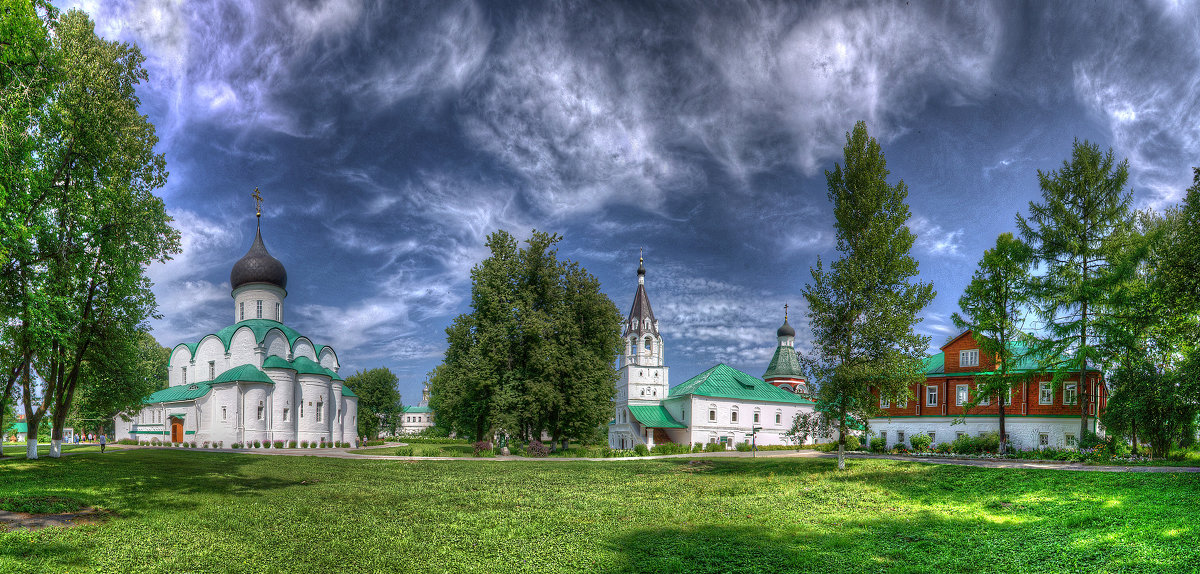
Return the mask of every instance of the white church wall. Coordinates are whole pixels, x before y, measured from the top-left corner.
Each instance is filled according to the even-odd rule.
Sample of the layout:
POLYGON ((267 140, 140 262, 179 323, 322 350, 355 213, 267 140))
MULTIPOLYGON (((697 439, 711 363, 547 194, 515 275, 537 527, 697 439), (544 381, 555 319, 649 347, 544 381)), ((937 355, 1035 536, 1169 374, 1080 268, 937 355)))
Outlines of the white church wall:
POLYGON ((344 397, 345 423, 343 426, 342 441, 345 442, 356 444, 357 432, 357 405, 358 401, 357 397, 344 397))
POLYGON ((283 301, 285 294, 282 289, 274 286, 262 284, 251 284, 242 286, 233 291, 235 322, 257 318, 273 320, 283 322, 283 301), (258 301, 262 301, 262 308, 261 317, 258 311, 258 301))
POLYGON ((326 346, 322 350, 320 354, 320 359, 318 362, 321 366, 337 372, 340 366, 337 360, 335 352, 330 347, 326 346))
POLYGON ((212 380, 228 369, 223 342, 218 337, 210 335, 205 337, 198 345, 193 362, 197 371, 194 376, 199 377, 193 380, 190 372, 188 382, 207 381, 212 380), (212 367, 210 373, 210 362, 212 367))
POLYGON ((209 429, 209 441, 221 441, 226 448, 235 442, 239 442, 237 434, 238 406, 238 389, 235 383, 224 383, 213 386, 209 394, 211 398, 212 409, 211 425, 209 429))
POLYGON ((230 355, 229 364, 231 368, 246 364, 261 365, 256 355, 255 350, 259 345, 252 330, 247 327, 243 327, 236 330, 232 338, 229 351, 230 355))
POLYGON ((242 401, 238 411, 243 415, 240 420, 243 430, 240 442, 264 441, 271 440, 271 435, 269 431, 270 413, 270 395, 273 387, 262 383, 240 384, 242 401))
POLYGON ((271 414, 270 427, 272 432, 273 440, 296 441, 296 427, 295 370, 269 368, 263 370, 275 384, 271 392, 271 414), (286 418, 283 410, 287 409, 286 418))
MULTIPOLYGON (((183 377, 181 369, 189 364, 191 359, 191 350, 185 345, 178 345, 172 352, 169 360, 168 375, 168 382, 169 386, 176 386, 182 384, 183 377)), ((189 377, 189 382, 195 381, 189 377)))
POLYGON ((266 356, 277 356, 286 359, 289 357, 289 344, 287 339, 282 332, 276 329, 271 329, 265 336, 262 345, 266 350, 266 356))
POLYGON ((305 337, 299 337, 293 345, 292 350, 293 358, 302 356, 306 357, 315 362, 317 358, 314 346, 310 340, 305 337))
POLYGON ((331 400, 330 385, 328 377, 311 374, 299 374, 298 379, 298 400, 301 404, 300 409, 302 414, 297 418, 297 430, 298 440, 320 442, 322 438, 327 441, 331 440, 331 430, 329 413, 331 400))

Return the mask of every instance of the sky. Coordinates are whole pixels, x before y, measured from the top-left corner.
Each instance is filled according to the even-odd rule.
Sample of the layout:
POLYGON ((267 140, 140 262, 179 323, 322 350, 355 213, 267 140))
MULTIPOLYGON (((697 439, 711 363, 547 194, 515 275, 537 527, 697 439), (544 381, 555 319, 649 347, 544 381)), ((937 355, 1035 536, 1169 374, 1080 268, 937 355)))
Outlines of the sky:
POLYGON ((335 346, 344 376, 381 365, 397 373, 404 404, 417 403, 427 372, 441 362, 447 324, 470 307, 470 269, 487 255, 485 237, 499 228, 526 239, 534 228, 563 235, 558 254, 587 268, 624 315, 633 303, 639 249, 645 253, 647 290, 665 341, 665 356, 675 385, 721 361, 757 376, 767 369, 786 302, 802 352, 810 339, 801 293, 817 260, 838 258, 824 172, 840 162, 847 132, 861 119, 883 148, 892 182, 906 183, 921 281, 932 281, 937 294, 917 327, 935 350, 957 332, 949 318, 980 257, 1040 195, 1037 173, 1060 169, 1076 139, 1094 142, 1128 160, 1135 207, 1162 209, 1180 201, 1200 152, 1200 5, 1194 2, 895 2, 873 3, 643 2, 83 1, 58 4, 85 9, 104 38, 137 43, 150 79, 137 88, 142 110, 156 126, 170 175, 161 195, 182 236, 182 253, 149 269, 162 318, 152 322, 153 334, 164 347, 197 340, 233 322, 229 269, 249 248, 256 228, 252 190, 261 189, 263 241, 289 272, 285 321, 317 343, 335 346))

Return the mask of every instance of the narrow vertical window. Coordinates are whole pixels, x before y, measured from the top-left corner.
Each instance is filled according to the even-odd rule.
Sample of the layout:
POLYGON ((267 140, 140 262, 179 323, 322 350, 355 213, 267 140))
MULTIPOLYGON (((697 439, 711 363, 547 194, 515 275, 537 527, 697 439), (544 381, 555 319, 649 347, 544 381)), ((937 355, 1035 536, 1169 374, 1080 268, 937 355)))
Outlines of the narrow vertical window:
POLYGON ((181 368, 181 376, 182 384, 187 384, 187 375, 186 366, 182 367, 181 368))
POLYGON ((209 361, 209 380, 213 380, 215 377, 215 361, 209 361))
POLYGON ((280 309, 280 305, 277 301, 275 304, 275 320, 281 322, 280 309))
POLYGON ((258 420, 262 420, 264 419, 265 409, 261 402, 257 409, 257 418, 258 420))
POLYGON ((283 422, 288 422, 289 408, 284 407, 282 411, 282 418, 283 422))
POLYGON ((316 422, 321 422, 322 418, 323 403, 317 402, 316 409, 315 413, 316 417, 316 422))
POLYGON ((244 300, 243 302, 239 302, 239 321, 243 320, 245 319, 244 304, 244 300))
POLYGON ((968 402, 968 385, 957 385, 956 390, 956 406, 962 406, 968 402))
POLYGON ((263 312, 262 304, 262 300, 257 300, 256 303, 256 318, 261 319, 262 317, 262 310, 263 312))
POLYGON ((227 418, 227 407, 223 406, 221 408, 221 420, 226 422, 227 418))

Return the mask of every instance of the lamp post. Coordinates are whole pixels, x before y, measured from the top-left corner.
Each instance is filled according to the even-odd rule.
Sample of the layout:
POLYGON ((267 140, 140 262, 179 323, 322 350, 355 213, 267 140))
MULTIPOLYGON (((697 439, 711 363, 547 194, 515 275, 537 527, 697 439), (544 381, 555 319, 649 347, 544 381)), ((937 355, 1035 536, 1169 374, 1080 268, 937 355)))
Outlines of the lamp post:
POLYGON ((756 458, 757 449, 756 440, 756 436, 758 432, 762 430, 762 427, 754 426, 752 429, 752 458, 756 458))

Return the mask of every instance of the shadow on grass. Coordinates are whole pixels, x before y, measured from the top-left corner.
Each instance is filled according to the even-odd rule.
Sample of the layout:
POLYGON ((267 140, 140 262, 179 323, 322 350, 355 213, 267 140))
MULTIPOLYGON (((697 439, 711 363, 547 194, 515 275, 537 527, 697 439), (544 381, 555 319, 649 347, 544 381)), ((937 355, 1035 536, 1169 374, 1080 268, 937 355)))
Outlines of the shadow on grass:
POLYGON ((71 497, 91 506, 116 510, 125 515, 136 515, 147 509, 182 509, 196 507, 192 494, 208 494, 234 496, 252 496, 260 492, 306 484, 303 478, 285 480, 268 476, 244 476, 242 468, 256 461, 249 455, 131 449, 100 454, 82 454, 56 459, 45 458, 32 461, 16 459, 0 464, 0 470, 5 476, 0 493, 19 493, 23 495, 50 495, 71 497))

